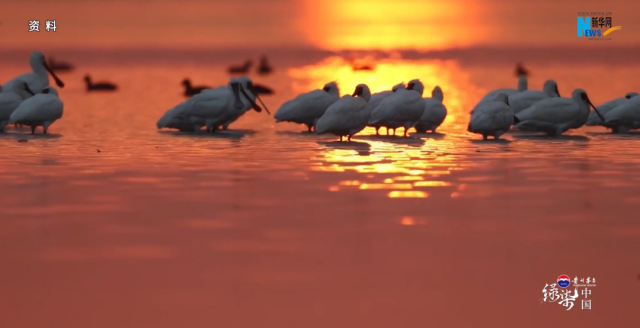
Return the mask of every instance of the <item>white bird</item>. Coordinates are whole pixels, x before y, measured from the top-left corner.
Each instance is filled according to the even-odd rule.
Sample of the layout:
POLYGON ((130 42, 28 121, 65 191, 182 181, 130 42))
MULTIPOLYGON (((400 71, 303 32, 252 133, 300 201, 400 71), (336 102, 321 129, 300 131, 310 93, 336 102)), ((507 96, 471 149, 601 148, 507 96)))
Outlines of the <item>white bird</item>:
POLYGON ((248 111, 252 109, 259 113, 263 110, 256 102, 257 99, 262 105, 267 113, 267 114, 271 114, 270 113, 267 107, 261 99, 256 91, 256 88, 253 84, 252 80, 246 76, 242 76, 239 78, 240 84, 240 97, 244 106, 241 111, 232 111, 230 116, 227 120, 223 122, 222 127, 225 130, 227 130, 228 126, 234 122, 248 111))
MULTIPOLYGON (((638 95, 638 92, 629 92, 623 97, 617 98, 606 102, 596 107, 601 114, 606 117, 607 113, 612 110, 612 109, 625 103, 630 99, 638 95)), ((603 123, 595 112, 596 111, 591 111, 588 118, 587 123, 584 125, 590 126, 606 125, 603 123)))
POLYGON ((4 84, 4 88, 9 90, 13 89, 12 84, 25 82, 28 83, 29 87, 34 93, 38 93, 45 88, 49 86, 49 80, 47 72, 53 77, 58 87, 63 88, 64 84, 50 68, 47 63, 44 55, 40 52, 36 51, 31 54, 30 59, 30 65, 33 72, 20 75, 10 80, 4 84))
MULTIPOLYGON (((262 102, 258 96, 253 92, 254 87, 252 82, 248 77, 244 76, 240 78, 232 77, 227 88, 221 87, 210 90, 206 90, 194 96, 188 100, 184 115, 188 116, 191 121, 194 125, 194 129, 198 130, 203 122, 206 127, 208 133, 217 130, 221 125, 225 129, 247 111, 252 108, 258 112, 262 112, 262 108, 255 103, 256 98, 262 102)), ((265 111, 269 112, 265 105, 265 111)))
POLYGON ((436 128, 442 124, 447 115, 447 109, 443 102, 444 96, 440 87, 436 86, 432 91, 432 98, 424 98, 425 107, 423 113, 415 127, 416 131, 422 133, 429 131, 436 132, 436 128))
POLYGON ((497 95, 501 93, 505 94, 508 96, 520 92, 528 90, 528 81, 526 76, 521 76, 518 81, 518 88, 516 89, 507 88, 503 88, 491 91, 484 96, 480 101, 481 102, 486 101, 490 101, 495 100, 497 95))
MULTIPOLYGON (((174 107, 166 111, 156 124, 158 129, 167 128, 177 129, 182 132, 192 132, 199 131, 201 127, 205 125, 205 121, 203 119, 199 120, 196 118, 192 119, 188 114, 188 111, 191 99, 191 98, 180 103, 174 107)), ((215 88, 203 90, 201 93, 212 92, 220 92, 220 90, 226 90, 229 88, 229 84, 215 88)), ((204 98, 204 96, 198 96, 198 98, 204 98)), ((237 79, 232 78, 235 82, 237 79)))
MULTIPOLYGON (((368 104, 373 110, 381 103, 383 99, 390 95, 394 92, 400 89, 406 89, 404 83, 400 83, 394 86, 393 86, 391 90, 384 91, 373 94, 370 99, 368 104)), ((376 131, 376 135, 379 135, 379 129, 384 125, 380 124, 377 124, 368 126, 374 127, 376 131)), ((387 135, 389 135, 389 131, 387 127, 387 135)))
POLYGON ((330 133, 340 136, 340 141, 342 141, 343 136, 347 136, 347 140, 350 141, 352 136, 361 131, 367 126, 372 109, 371 107, 367 105, 371 98, 371 94, 370 90, 366 84, 360 84, 356 86, 353 95, 345 95, 327 109, 324 115, 318 120, 314 131, 318 134, 330 133))
POLYGON ((515 93, 509 96, 508 102, 511 109, 516 114, 525 109, 531 106, 539 101, 547 98, 560 97, 558 89, 557 84, 554 80, 547 80, 543 85, 543 91, 533 90, 527 90, 520 92, 515 93))
POLYGON ((368 125, 373 126, 380 125, 385 126, 389 129, 393 129, 395 135, 395 129, 399 127, 404 127, 404 134, 405 138, 409 129, 417 124, 424 111, 425 105, 422 96, 424 90, 424 86, 418 79, 409 81, 407 85, 407 89, 399 89, 393 93, 384 98, 378 106, 372 112, 368 125))
POLYGON ((514 119, 513 111, 510 108, 508 104, 508 96, 503 93, 497 95, 493 101, 489 100, 479 103, 472 112, 471 118, 468 127, 468 131, 474 133, 482 135, 484 140, 491 136, 498 140, 500 136, 508 131, 513 123, 514 119))
POLYGON ((37 126, 43 126, 43 133, 46 134, 49 126, 54 122, 63 116, 63 103, 60 99, 56 90, 52 87, 46 87, 39 93, 23 101, 11 115, 9 120, 9 124, 14 123, 26 125, 30 126, 33 135, 37 126))
POLYGON ((306 125, 310 133, 317 121, 324 114, 328 107, 340 99, 339 87, 336 82, 330 82, 324 85, 323 89, 318 89, 305 93, 300 94, 293 99, 286 102, 278 109, 274 115, 276 122, 292 122, 306 125))
POLYGON ((582 127, 587 121, 590 110, 589 106, 593 107, 599 117, 604 121, 604 118, 590 101, 586 93, 583 89, 575 89, 572 94, 571 98, 556 97, 542 100, 515 115, 514 119, 515 127, 522 130, 537 131, 545 132, 551 136, 558 136, 570 129, 576 129, 582 127))
MULTIPOLYGON (((194 124, 191 120, 186 114, 186 110, 188 109, 188 104, 186 100, 173 108, 166 111, 164 115, 161 117, 157 123, 157 129, 168 128, 172 128, 177 129, 182 132, 189 132, 194 131, 194 124)), ((198 130, 201 128, 198 126, 198 130)), ((204 124, 202 122, 202 127, 204 124)))
POLYGON ((14 83, 10 86, 14 89, 12 90, 3 90, 3 92, 0 92, 0 132, 3 132, 5 128, 9 121, 11 114, 17 109, 24 99, 32 96, 33 94, 26 83, 22 81, 22 83, 14 83), (27 97, 22 95, 23 93, 29 96, 27 97))
POLYGON ((640 129, 640 97, 636 96, 630 98, 628 101, 612 109, 604 115, 605 121, 605 125, 611 128, 614 133, 625 133, 631 129, 640 129))
POLYGON ((232 77, 227 87, 221 87, 210 90, 206 90, 194 96, 185 102, 187 104, 177 112, 189 118, 194 126, 194 130, 199 130, 202 122, 206 126, 207 132, 211 132, 226 122, 233 112, 239 112, 244 110, 245 105, 240 96, 240 82, 238 78, 232 77))

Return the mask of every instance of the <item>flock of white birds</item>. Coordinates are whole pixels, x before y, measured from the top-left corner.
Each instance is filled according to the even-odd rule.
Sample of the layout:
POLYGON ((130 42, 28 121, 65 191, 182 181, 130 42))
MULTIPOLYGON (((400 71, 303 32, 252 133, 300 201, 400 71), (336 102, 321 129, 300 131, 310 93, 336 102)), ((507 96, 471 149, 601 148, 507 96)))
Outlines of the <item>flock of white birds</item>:
MULTIPOLYGON (((292 122, 306 125, 309 132, 313 131, 318 134, 333 134, 351 141, 351 137, 368 127, 375 127, 377 135, 381 127, 385 127, 388 134, 395 135, 395 130, 400 127, 404 128, 403 134, 406 138, 408 130, 414 128, 418 133, 433 132, 442 124, 447 115, 443 92, 438 85, 431 91, 431 97, 423 98, 424 86, 420 80, 414 78, 405 85, 401 82, 390 90, 372 94, 367 84, 358 84, 352 94, 340 97, 340 91, 336 82, 330 82, 320 89, 301 94, 283 104, 274 115, 276 122, 292 122)), ((629 92, 623 97, 611 100, 597 107, 593 105, 583 89, 574 89, 571 98, 561 97, 556 83, 553 79, 545 82, 541 91, 528 90, 527 77, 519 77, 517 90, 507 88, 494 90, 485 95, 470 113, 469 132, 480 134, 485 140, 490 136, 497 139, 512 128, 527 131, 543 132, 551 136, 558 136, 571 129, 576 129, 586 125, 607 127, 615 133, 624 133, 632 129, 640 129, 640 98, 636 92, 629 92)), ((157 129, 171 128, 183 131, 198 131, 205 127, 207 132, 214 132, 220 129, 226 129, 249 110, 262 111, 259 101, 269 114, 269 111, 255 91, 252 80, 245 76, 231 78, 228 84, 212 89, 206 89, 164 113, 157 123, 157 129)), ((42 53, 34 52, 29 59, 32 72, 19 75, 0 86, 0 133, 9 124, 30 126, 33 134, 37 126, 42 126, 45 134, 51 124, 62 117, 64 107, 55 88, 49 86, 48 72, 54 79, 58 87, 65 87, 63 83, 48 66, 42 53)))

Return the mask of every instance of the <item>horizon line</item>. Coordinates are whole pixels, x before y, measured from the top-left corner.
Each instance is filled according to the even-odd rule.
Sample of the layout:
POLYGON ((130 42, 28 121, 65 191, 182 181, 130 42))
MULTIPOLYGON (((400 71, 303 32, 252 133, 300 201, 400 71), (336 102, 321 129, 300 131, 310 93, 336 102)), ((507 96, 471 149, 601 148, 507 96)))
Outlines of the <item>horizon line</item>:
MULTIPOLYGON (((585 45, 548 44, 544 45, 491 45, 455 46, 444 48, 421 49, 415 48, 381 49, 372 48, 370 49, 326 49, 310 46, 273 46, 257 48, 243 47, 180 47, 158 46, 117 46, 113 47, 95 46, 73 46, 51 47, 49 46, 41 47, 36 51, 61 51, 65 52, 70 51, 165 51, 177 52, 198 51, 210 51, 214 52, 233 51, 265 52, 276 51, 313 51, 331 53, 358 52, 367 52, 390 53, 399 52, 432 53, 455 51, 492 50, 524 51, 539 50, 583 50, 587 49, 592 50, 597 49, 605 51, 618 50, 625 50, 629 51, 640 50, 640 44, 631 44, 610 46, 610 42, 601 41, 599 42, 590 42, 584 41, 585 45), (603 48, 601 43, 606 43, 607 47, 603 48)), ((3 47, 0 51, 0 53, 35 51, 34 47, 3 47)))

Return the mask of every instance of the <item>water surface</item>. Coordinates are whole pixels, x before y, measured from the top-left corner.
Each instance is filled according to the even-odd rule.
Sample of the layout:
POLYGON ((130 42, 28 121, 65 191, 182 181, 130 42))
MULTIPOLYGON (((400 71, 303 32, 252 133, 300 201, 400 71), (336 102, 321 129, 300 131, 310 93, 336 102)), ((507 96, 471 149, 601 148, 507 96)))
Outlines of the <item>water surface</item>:
MULTIPOLYGON (((179 82, 188 75, 195 84, 220 85, 228 79, 220 63, 199 66, 188 64, 127 66, 99 65, 61 76, 68 86, 59 93, 65 104, 64 117, 50 128, 50 135, 29 135, 27 129, 0 134, 0 259, 1 325, 9 327, 353 327, 540 327, 547 324, 575 327, 634 326, 633 311, 638 308, 640 225, 634 215, 640 205, 639 134, 611 135, 601 128, 583 128, 556 139, 511 133, 500 142, 483 142, 465 131, 469 110, 488 89, 517 86, 510 68, 461 66, 458 62, 390 59, 379 63, 375 72, 353 72, 340 58, 330 58, 277 70, 273 76, 254 79, 277 90, 277 95, 263 98, 273 113, 284 100, 335 79, 346 94, 363 81, 379 92, 401 81, 421 78, 428 90, 440 84, 450 113, 439 134, 405 137, 374 137, 368 129, 351 143, 337 143, 334 137, 305 134, 303 126, 273 123, 272 117, 250 111, 222 135, 190 134, 156 130, 155 123, 162 113, 182 100, 179 82), (542 288, 562 274, 599 279, 592 292, 593 310, 581 310, 580 298, 572 310, 542 301, 542 288), (112 94, 86 94, 81 79, 85 72, 118 83, 122 91, 112 94)), ((562 94, 568 96, 575 87, 583 87, 595 104, 639 90, 637 67, 580 67, 543 65, 531 67, 530 88, 539 89, 546 78, 555 78, 562 94), (617 78, 599 79, 609 73, 617 78)), ((2 67, 1 81, 27 70, 26 65, 2 67)))

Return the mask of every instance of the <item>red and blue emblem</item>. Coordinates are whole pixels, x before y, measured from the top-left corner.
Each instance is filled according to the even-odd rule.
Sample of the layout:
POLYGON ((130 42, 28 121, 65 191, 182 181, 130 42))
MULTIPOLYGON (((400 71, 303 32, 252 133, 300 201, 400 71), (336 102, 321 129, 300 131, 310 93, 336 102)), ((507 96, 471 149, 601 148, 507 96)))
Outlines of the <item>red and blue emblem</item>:
POLYGON ((562 288, 565 288, 569 286, 571 281, 570 280, 569 276, 565 275, 562 275, 558 277, 557 282, 558 286, 562 288))

